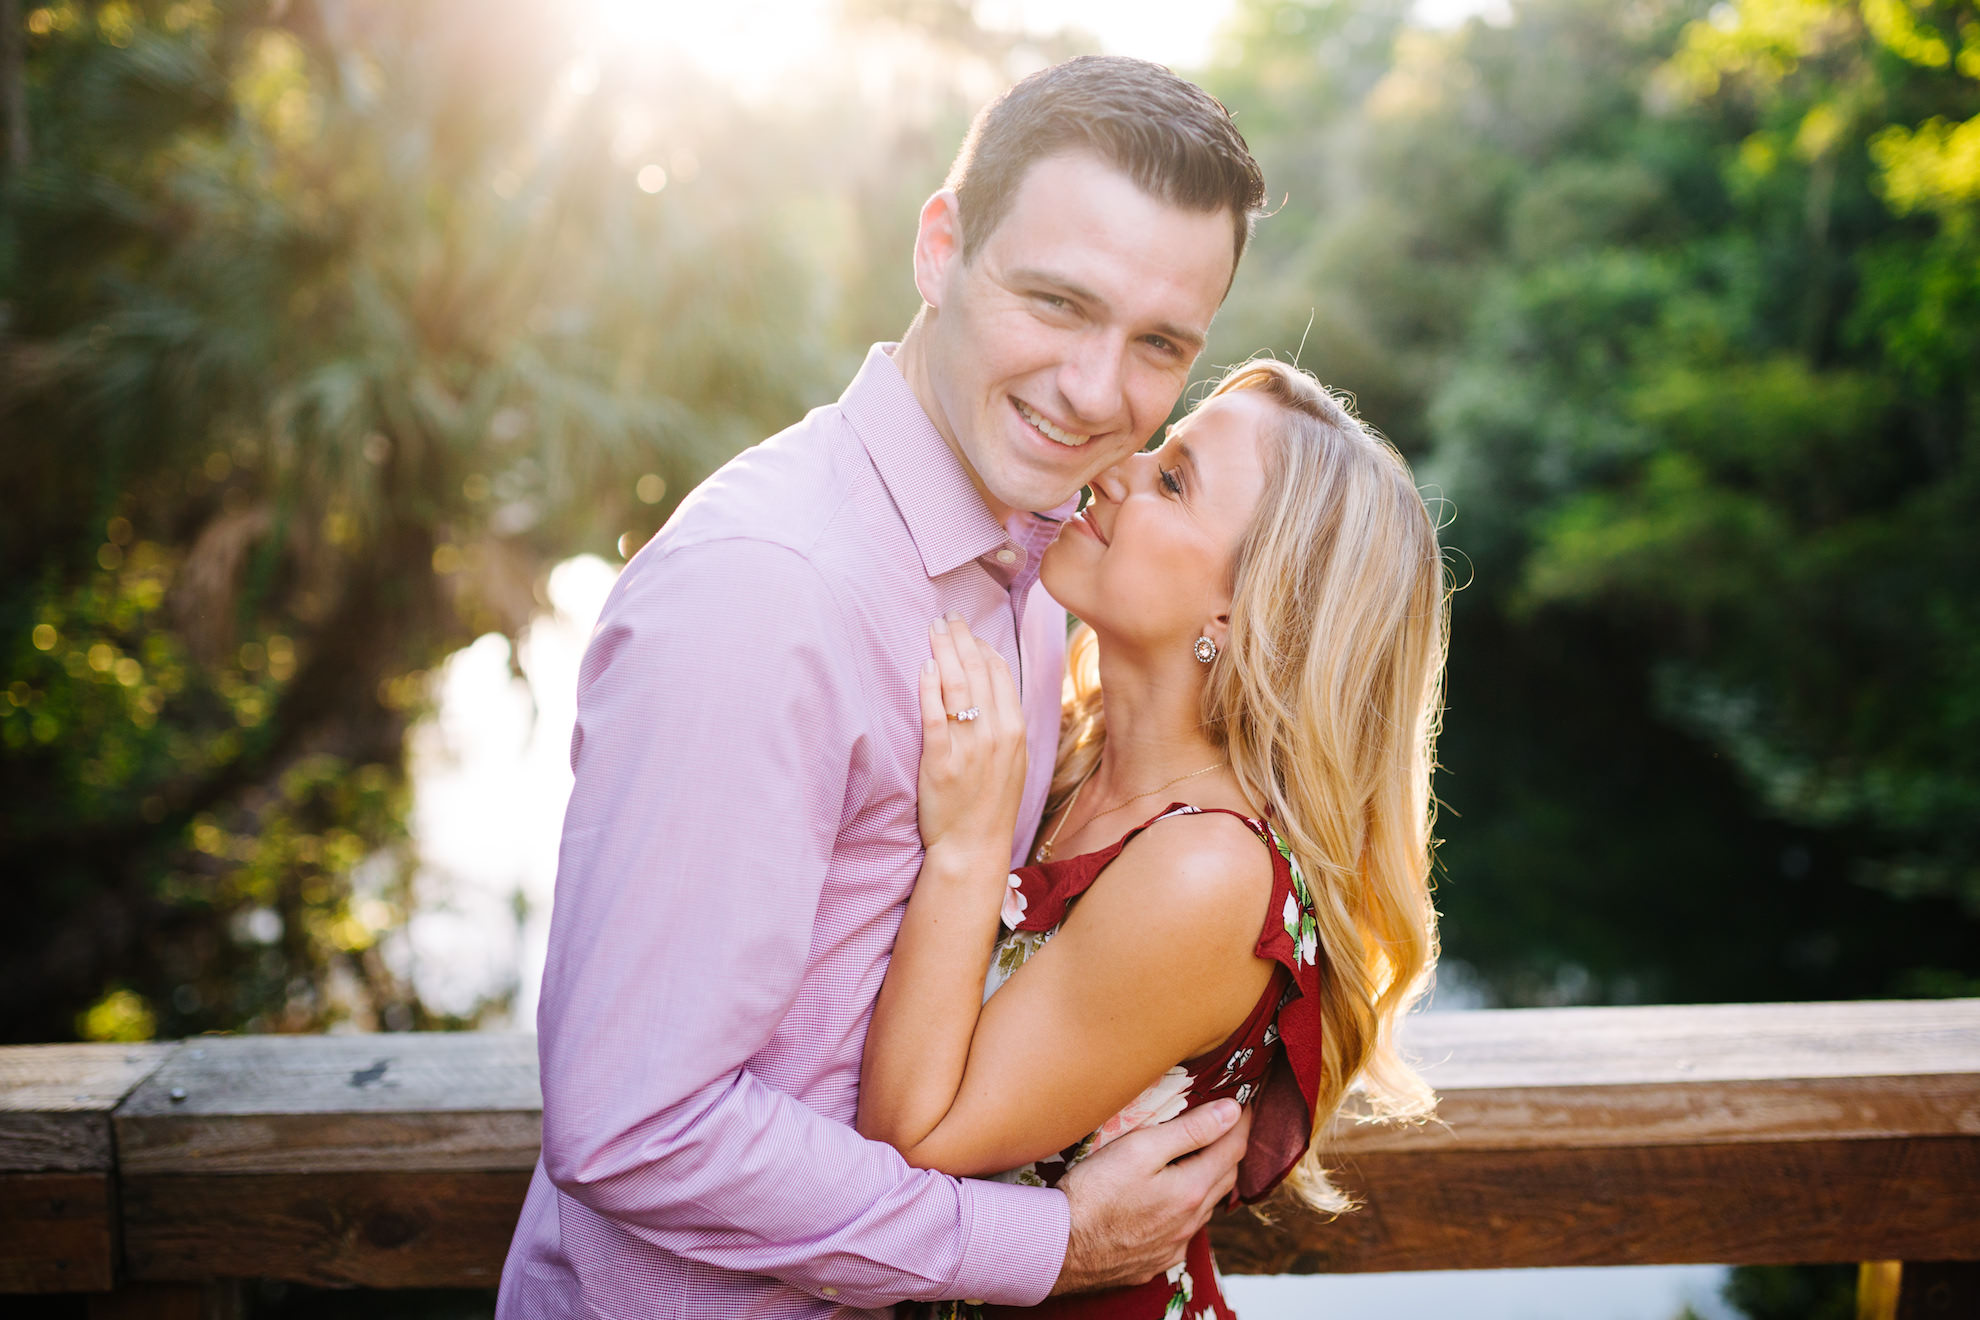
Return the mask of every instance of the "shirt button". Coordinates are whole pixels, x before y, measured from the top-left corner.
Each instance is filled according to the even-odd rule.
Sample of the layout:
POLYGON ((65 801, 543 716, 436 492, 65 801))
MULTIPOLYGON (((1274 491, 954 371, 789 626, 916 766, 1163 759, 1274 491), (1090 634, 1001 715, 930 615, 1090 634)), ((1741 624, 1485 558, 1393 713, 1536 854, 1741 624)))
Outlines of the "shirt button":
POLYGON ((838 1291, 835 1287, 825 1286, 820 1289, 823 1296, 830 1297, 837 1297, 838 1291))
POLYGON ((996 558, 999 562, 1007 565, 1015 563, 1018 558, 1018 554, 1014 549, 1006 548, 996 552, 996 558))

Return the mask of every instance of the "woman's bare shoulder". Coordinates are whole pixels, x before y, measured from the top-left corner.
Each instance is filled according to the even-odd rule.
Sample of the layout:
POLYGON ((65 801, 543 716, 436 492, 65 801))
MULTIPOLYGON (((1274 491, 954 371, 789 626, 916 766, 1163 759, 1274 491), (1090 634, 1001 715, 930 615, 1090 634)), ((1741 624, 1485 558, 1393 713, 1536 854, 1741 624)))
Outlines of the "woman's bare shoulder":
POLYGON ((1096 881, 1088 898, 1106 895, 1108 908, 1120 903, 1137 911, 1141 920, 1162 927, 1187 927, 1214 941, 1220 934, 1244 941, 1255 940, 1274 883, 1270 847, 1249 823, 1223 811, 1196 811, 1164 817, 1140 832, 1096 881))

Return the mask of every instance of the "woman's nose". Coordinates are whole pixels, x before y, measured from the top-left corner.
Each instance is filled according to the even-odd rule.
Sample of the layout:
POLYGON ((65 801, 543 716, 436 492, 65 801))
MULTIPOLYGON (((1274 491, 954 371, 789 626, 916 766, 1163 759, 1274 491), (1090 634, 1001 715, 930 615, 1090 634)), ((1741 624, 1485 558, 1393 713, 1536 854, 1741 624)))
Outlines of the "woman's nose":
POLYGON ((1118 504, 1128 496, 1130 483, 1129 459, 1124 459, 1105 469, 1093 479, 1092 485, 1096 496, 1118 504))

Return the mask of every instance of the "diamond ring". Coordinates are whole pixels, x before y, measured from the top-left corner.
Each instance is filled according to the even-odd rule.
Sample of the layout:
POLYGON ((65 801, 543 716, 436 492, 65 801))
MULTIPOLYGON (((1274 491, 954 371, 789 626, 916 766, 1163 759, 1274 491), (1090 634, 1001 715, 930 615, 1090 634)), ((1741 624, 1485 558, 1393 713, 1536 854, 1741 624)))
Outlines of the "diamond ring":
POLYGON ((962 711, 949 713, 949 718, 959 722, 968 722, 977 719, 982 713, 980 707, 973 706, 962 711))

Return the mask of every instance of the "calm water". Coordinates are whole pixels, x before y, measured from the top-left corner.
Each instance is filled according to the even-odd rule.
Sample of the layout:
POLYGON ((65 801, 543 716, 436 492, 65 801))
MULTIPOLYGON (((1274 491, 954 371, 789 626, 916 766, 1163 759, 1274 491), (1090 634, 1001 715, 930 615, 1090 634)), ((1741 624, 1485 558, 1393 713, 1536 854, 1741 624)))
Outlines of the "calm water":
MULTIPOLYGON (((427 868, 421 879, 422 903, 397 953, 434 1006, 466 1012, 483 999, 514 990, 514 1011, 489 1026, 533 1028, 553 891, 558 831, 572 782, 568 762, 577 666, 617 567, 587 555, 558 565, 549 579, 552 608, 540 616, 513 655, 506 640, 490 635, 454 655, 440 672, 438 714, 413 732, 414 830, 427 868)), ((1703 1320, 1734 1320, 1717 1295, 1726 1270, 1713 1266, 1329 1276, 1228 1277, 1227 1294, 1246 1320, 1315 1320, 1319 1317, 1379 1314, 1390 1320, 1672 1320, 1688 1306, 1703 1320)), ((1461 984, 1442 988, 1439 1009, 1474 1006, 1478 999, 1461 984)))

